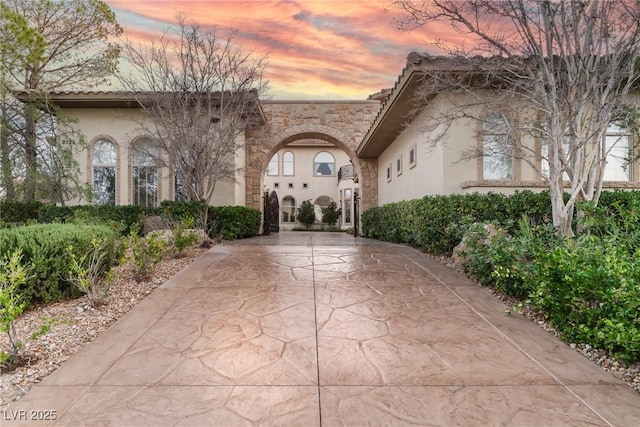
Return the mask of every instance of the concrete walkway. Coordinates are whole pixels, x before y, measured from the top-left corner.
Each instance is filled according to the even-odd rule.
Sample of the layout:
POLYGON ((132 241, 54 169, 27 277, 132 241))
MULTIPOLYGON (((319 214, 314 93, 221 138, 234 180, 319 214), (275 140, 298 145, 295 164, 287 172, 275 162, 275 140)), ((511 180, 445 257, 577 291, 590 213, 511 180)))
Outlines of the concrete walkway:
POLYGON ((640 395, 520 315, 507 315, 503 304, 462 276, 413 249, 340 234, 318 233, 284 233, 216 246, 169 281, 2 414, 2 425, 111 426, 235 425, 330 426, 346 425, 531 426, 640 426, 640 395), (55 411, 55 422, 34 421, 51 414, 55 411))

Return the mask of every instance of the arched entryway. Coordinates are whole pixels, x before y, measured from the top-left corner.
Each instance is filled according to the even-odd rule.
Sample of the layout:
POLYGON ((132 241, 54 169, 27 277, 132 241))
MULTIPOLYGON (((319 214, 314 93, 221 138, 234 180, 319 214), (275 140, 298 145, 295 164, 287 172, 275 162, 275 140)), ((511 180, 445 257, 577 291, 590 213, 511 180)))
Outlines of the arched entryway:
MULTIPOLYGON (((281 149, 302 140, 312 140, 325 141, 343 151, 347 156, 347 163, 351 162, 359 180, 359 192, 363 201, 363 207, 377 206, 377 162, 373 159, 359 159, 356 154, 357 145, 368 130, 379 109, 379 103, 375 101, 338 102, 330 101, 266 101, 263 106, 268 125, 268 132, 253 136, 246 145, 245 156, 246 165, 245 172, 245 184, 246 206, 263 210, 262 195, 265 190, 264 181, 270 161, 275 153, 281 149)), ((282 201, 288 189, 288 180, 287 187, 277 189, 282 201)), ((281 157, 279 166, 283 167, 285 159, 281 157)), ((336 163, 336 174, 342 165, 336 163)), ((303 201, 296 198, 297 205, 303 201)))

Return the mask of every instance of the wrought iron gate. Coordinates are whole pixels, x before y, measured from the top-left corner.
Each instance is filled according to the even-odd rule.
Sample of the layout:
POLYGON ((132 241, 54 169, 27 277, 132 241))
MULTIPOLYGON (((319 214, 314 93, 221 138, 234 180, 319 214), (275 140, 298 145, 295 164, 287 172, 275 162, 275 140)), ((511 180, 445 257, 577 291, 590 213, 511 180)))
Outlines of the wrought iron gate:
POLYGON ((277 194, 274 190, 269 194, 265 191, 264 198, 264 216, 263 231, 266 236, 272 233, 279 233, 279 203, 277 194))

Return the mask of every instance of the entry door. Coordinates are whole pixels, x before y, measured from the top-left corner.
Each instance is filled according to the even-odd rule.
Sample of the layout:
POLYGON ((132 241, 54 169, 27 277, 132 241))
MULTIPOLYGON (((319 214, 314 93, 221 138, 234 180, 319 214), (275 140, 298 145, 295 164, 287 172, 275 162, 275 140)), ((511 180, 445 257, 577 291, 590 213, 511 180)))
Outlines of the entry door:
POLYGON ((270 233, 275 233, 279 232, 279 215, 280 217, 279 209, 279 205, 278 196, 276 192, 272 191, 269 196, 268 201, 268 207, 265 213, 270 233))

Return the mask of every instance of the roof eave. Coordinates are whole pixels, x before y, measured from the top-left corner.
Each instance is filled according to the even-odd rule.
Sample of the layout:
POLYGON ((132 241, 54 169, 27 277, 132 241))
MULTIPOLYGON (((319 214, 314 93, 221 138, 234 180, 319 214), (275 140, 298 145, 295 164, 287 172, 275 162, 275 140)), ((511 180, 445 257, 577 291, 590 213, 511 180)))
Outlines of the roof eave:
POLYGON ((407 118, 414 111, 416 106, 415 91, 417 88, 421 74, 415 66, 409 64, 404 70, 392 92, 389 98, 384 105, 356 151, 359 158, 377 158, 395 139, 404 130, 407 118))

